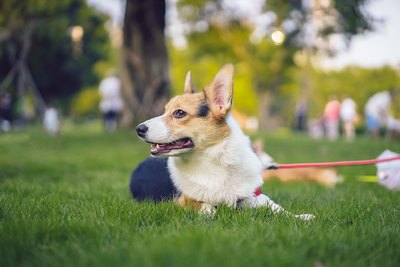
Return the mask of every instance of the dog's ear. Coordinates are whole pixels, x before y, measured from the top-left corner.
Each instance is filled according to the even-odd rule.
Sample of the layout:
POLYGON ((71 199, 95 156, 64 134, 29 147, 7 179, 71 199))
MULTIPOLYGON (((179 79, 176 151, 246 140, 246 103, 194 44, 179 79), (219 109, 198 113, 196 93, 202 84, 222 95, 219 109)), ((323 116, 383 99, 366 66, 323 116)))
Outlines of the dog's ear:
POLYGON ((225 64, 219 71, 212 80, 211 84, 204 88, 204 93, 207 100, 215 117, 220 119, 224 118, 231 108, 233 99, 233 84, 234 68, 232 64, 225 64))
POLYGON ((184 92, 186 94, 192 94, 197 92, 197 91, 193 84, 191 80, 191 73, 189 70, 188 72, 185 79, 184 92))

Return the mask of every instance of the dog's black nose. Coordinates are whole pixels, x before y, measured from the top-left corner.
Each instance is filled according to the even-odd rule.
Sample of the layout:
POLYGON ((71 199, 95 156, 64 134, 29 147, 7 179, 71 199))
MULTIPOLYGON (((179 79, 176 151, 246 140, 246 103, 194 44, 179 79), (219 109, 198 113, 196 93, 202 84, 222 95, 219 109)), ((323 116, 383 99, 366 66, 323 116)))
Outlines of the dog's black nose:
POLYGON ((148 127, 144 124, 140 124, 136 127, 136 131, 137 133, 140 137, 144 137, 147 131, 148 131, 148 127))

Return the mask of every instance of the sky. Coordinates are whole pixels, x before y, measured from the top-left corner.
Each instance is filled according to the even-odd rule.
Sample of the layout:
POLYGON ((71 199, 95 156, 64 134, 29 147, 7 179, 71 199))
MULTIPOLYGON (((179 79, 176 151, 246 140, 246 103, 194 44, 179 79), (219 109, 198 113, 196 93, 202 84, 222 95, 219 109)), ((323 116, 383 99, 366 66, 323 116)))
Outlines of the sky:
MULTIPOLYGON (((327 58, 323 60, 322 67, 330 69, 339 69, 349 65, 357 65, 365 67, 378 67, 384 65, 390 65, 396 67, 400 67, 400 0, 371 0, 367 7, 367 11, 375 18, 383 19, 383 23, 378 23, 374 32, 354 37, 349 47, 339 47, 339 53, 333 58, 327 58)), ((112 16, 115 24, 122 24, 123 18, 123 14, 124 0, 88 0, 89 4, 112 16)), ((240 3, 248 5, 249 0, 235 0, 240 3)), ((176 0, 166 0, 170 2, 176 0)))
POLYGON ((347 65, 358 65, 366 67, 374 67, 381 66, 386 64, 391 66, 400 67, 400 0, 374 0, 368 5, 367 10, 375 17, 384 19, 384 23, 378 23, 375 31, 364 35, 357 36, 353 39, 348 48, 341 51, 339 53, 335 58, 324 61, 324 66, 331 68, 341 68, 347 65))
POLYGON ((122 25, 124 13, 124 10, 125 0, 87 0, 87 3, 91 6, 111 16, 115 24, 119 24, 122 25))

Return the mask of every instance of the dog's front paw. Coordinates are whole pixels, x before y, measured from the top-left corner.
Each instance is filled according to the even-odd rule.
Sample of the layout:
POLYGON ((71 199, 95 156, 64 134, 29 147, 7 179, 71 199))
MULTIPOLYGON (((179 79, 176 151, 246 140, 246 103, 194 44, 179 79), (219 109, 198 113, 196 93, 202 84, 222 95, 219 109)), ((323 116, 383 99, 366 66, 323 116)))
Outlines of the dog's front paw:
POLYGON ((311 220, 315 218, 315 216, 311 214, 301 214, 299 215, 295 215, 295 217, 300 219, 308 221, 309 220, 311 220))
POLYGON ((214 217, 215 213, 216 213, 216 209, 213 205, 206 203, 202 203, 199 211, 200 214, 203 215, 210 217, 214 217))

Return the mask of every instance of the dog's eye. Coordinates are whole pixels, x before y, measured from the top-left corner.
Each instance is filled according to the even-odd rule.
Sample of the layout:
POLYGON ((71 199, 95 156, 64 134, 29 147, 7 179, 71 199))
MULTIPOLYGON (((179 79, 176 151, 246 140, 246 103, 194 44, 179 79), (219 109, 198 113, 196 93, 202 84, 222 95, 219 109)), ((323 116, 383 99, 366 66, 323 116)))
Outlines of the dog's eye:
POLYGON ((179 119, 184 117, 188 114, 186 112, 180 109, 176 110, 175 110, 172 115, 174 116, 172 117, 179 119))

